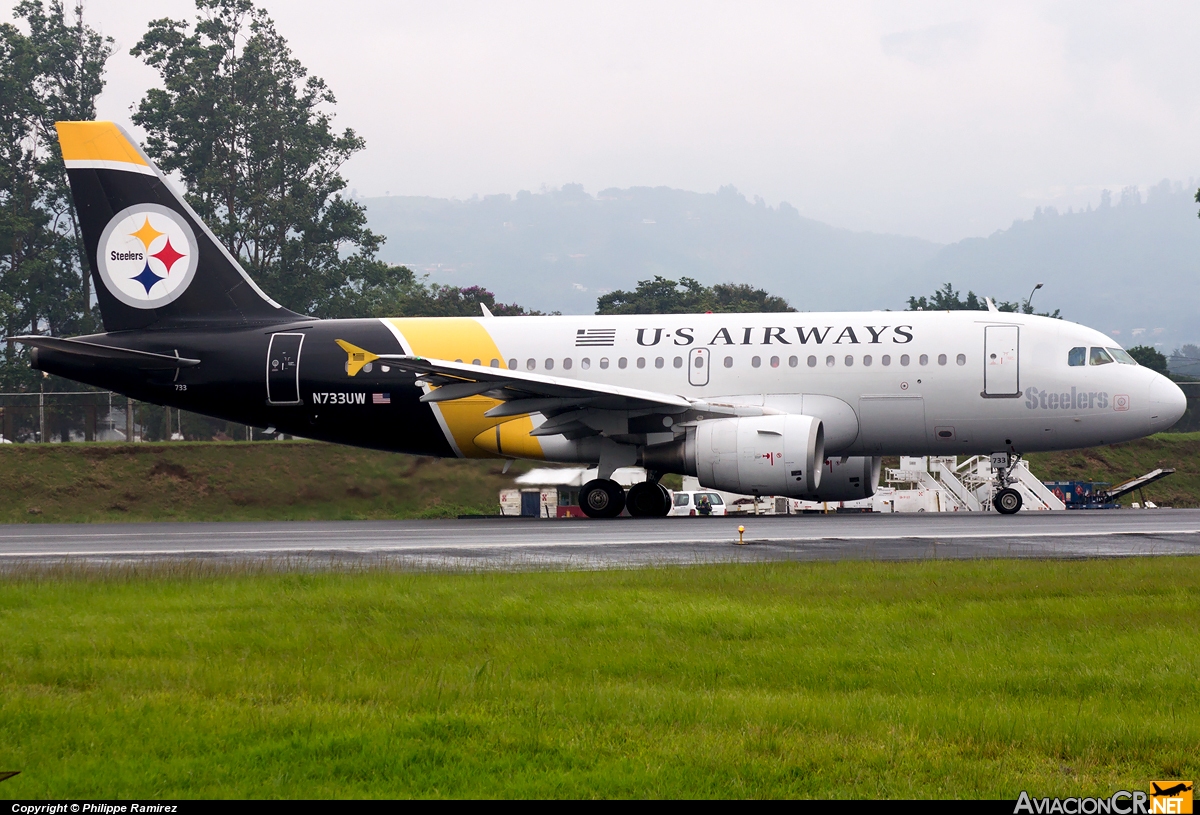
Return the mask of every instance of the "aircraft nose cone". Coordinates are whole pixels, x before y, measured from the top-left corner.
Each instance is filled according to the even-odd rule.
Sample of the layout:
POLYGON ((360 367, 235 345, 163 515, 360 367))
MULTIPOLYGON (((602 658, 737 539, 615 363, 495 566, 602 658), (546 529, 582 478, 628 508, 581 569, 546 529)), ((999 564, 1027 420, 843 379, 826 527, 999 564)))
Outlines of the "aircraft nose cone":
POLYGON ((1165 430, 1174 425, 1183 415, 1187 407, 1185 394, 1175 383, 1162 376, 1156 376, 1149 387, 1150 421, 1151 432, 1157 432, 1165 430))

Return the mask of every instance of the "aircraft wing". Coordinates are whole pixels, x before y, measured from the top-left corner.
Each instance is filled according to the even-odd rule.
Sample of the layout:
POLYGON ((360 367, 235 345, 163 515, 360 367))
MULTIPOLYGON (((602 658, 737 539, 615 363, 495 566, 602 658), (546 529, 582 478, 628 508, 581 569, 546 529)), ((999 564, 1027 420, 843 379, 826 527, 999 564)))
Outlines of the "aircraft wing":
MULTIPOLYGON (((587 407, 602 410, 646 410, 650 412, 682 413, 694 409, 709 408, 707 404, 676 395, 581 381, 573 379, 406 355, 378 355, 378 359, 403 370, 417 373, 420 381, 437 387, 421 397, 423 402, 442 402, 477 395, 485 395, 505 403, 488 411, 486 415, 493 417, 539 412, 550 414, 587 407)), ((714 412, 723 412, 712 405, 714 412)))

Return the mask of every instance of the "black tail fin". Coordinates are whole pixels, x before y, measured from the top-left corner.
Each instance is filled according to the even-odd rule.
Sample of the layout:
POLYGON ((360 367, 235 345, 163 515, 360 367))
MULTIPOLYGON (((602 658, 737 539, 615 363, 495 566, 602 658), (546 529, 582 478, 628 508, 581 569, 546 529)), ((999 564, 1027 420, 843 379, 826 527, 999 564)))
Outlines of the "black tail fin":
POLYGON ((173 326, 268 324, 289 321, 300 317, 271 300, 252 280, 122 128, 111 122, 58 122, 56 126, 81 227, 105 331, 173 326))

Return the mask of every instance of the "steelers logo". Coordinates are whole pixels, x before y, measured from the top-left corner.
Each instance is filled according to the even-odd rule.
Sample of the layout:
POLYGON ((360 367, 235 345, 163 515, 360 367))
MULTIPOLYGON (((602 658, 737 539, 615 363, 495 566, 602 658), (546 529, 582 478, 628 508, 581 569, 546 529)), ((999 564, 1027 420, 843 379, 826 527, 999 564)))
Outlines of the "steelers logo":
POLYGON ((97 258, 100 276, 107 289, 121 302, 134 308, 149 309, 164 306, 182 295, 194 277, 198 260, 198 246, 193 230, 181 215, 163 206, 152 204, 138 204, 125 209, 115 215, 104 229, 98 245, 97 258))

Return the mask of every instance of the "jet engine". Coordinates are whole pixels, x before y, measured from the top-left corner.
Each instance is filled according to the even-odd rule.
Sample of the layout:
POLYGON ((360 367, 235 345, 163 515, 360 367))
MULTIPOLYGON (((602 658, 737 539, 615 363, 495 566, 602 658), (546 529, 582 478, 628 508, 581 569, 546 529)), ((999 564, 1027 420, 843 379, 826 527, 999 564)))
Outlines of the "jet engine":
POLYGON ((854 457, 825 459, 822 467, 819 486, 809 495, 795 496, 806 500, 834 502, 858 500, 871 497, 875 492, 880 479, 882 457, 854 457))
POLYGON ((688 429, 686 438, 674 443, 644 448, 641 459, 646 468, 696 476, 703 487, 737 493, 797 497, 813 493, 821 482, 824 442, 821 420, 814 417, 794 414, 773 415, 705 420, 688 429))

